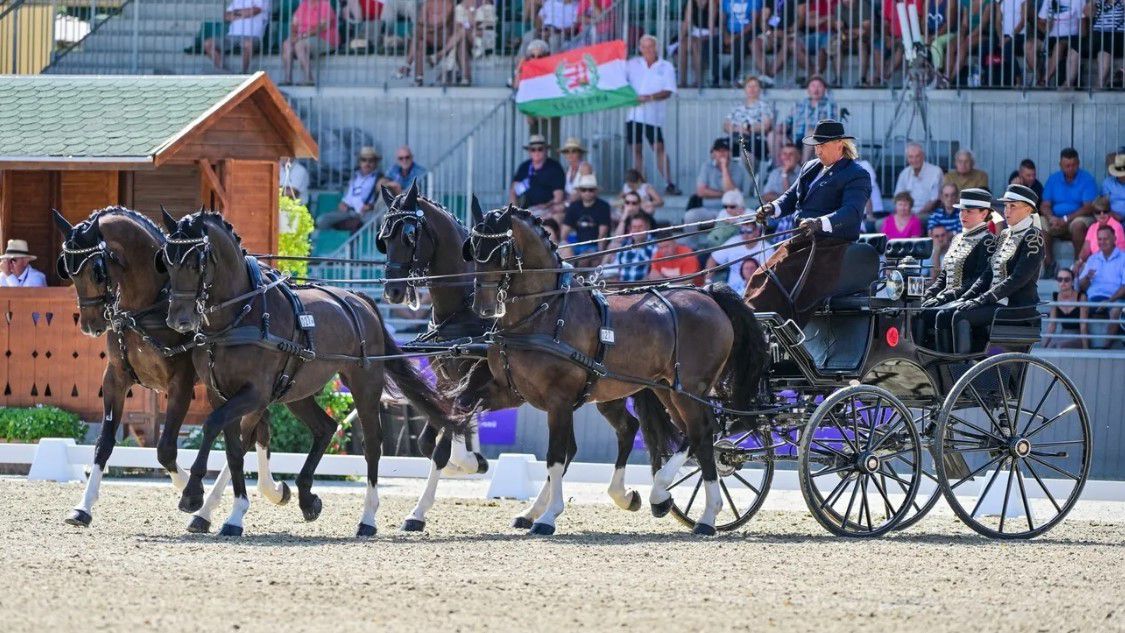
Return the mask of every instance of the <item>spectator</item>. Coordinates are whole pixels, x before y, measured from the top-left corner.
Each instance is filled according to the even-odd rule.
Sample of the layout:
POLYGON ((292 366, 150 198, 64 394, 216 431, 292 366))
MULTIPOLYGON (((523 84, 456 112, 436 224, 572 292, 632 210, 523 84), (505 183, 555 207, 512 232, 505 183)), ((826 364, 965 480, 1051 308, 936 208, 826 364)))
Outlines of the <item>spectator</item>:
POLYGON ((373 218, 373 212, 379 185, 387 184, 384 175, 378 168, 381 157, 375 148, 366 145, 359 153, 357 170, 353 174, 337 210, 322 214, 316 221, 317 229, 333 229, 355 231, 373 218))
POLYGON ((547 43, 552 54, 562 51, 566 43, 577 34, 580 27, 579 19, 579 4, 574 0, 541 0, 538 11, 533 15, 532 22, 534 28, 525 33, 523 37, 526 45, 535 39, 541 39, 547 43))
POLYGON ((927 232, 933 243, 931 259, 934 264, 931 271, 931 279, 936 279, 940 271, 940 263, 951 242, 954 235, 961 232, 962 228, 960 217, 960 210, 955 206, 959 200, 960 191, 956 185, 947 183, 942 186, 940 197, 940 203, 929 216, 926 226, 927 232))
POLYGON ((1110 86, 1109 79, 1114 59, 1125 55, 1125 3, 1121 0, 1093 0, 1093 18, 1091 30, 1091 38, 1087 46, 1091 59, 1096 58, 1097 63, 1096 88, 1102 89, 1110 86))
POLYGON ((884 58, 890 58, 890 63, 883 62, 883 82, 889 80, 894 72, 901 66, 904 54, 902 28, 898 16, 896 4, 903 3, 909 8, 913 6, 917 12, 920 19, 927 14, 926 3, 922 0, 883 0, 882 9, 882 18, 884 22, 883 51, 884 58), (889 31, 890 37, 885 36, 889 31))
MULTIPOLYGON (((803 68, 809 77, 823 76, 827 63, 827 54, 833 34, 833 28, 836 22, 837 0, 809 0, 804 3, 804 20, 800 36, 796 41, 795 50, 798 68, 803 68)), ((826 118, 836 118, 834 113, 818 117, 814 121, 826 118)))
MULTIPOLYGON (((669 231, 657 234, 656 239, 661 239, 654 254, 654 260, 650 266, 648 279, 657 281, 670 280, 682 281, 682 278, 699 272, 701 268, 699 260, 691 248, 668 238, 672 237, 673 233, 669 231)), ((702 279, 696 277, 691 280, 695 285, 702 285, 702 279)))
POLYGON ((1080 65, 1079 40, 1086 11, 1086 0, 1046 0, 1041 5, 1038 16, 1040 27, 1047 31, 1046 44, 1049 56, 1046 62, 1043 79, 1039 82, 1040 86, 1048 85, 1065 55, 1066 79, 1061 88, 1074 88, 1080 65))
POLYGON ((593 253, 604 248, 603 242, 593 242, 608 237, 611 229, 611 210, 609 204, 597 196, 599 190, 596 177, 592 174, 581 176, 577 184, 580 198, 566 207, 565 217, 560 230, 561 250, 568 249, 575 255, 584 255, 593 253), (570 246, 576 242, 585 244, 570 246))
POLYGON ((881 231, 890 239, 913 238, 922 237, 924 233, 922 223, 919 217, 912 212, 914 201, 910 193, 903 191, 894 196, 894 213, 886 217, 881 226, 881 231))
POLYGON ((772 254, 772 248, 766 244, 765 240, 757 239, 762 236, 761 226, 755 223, 741 225, 738 234, 731 237, 723 244, 724 248, 712 252, 707 261, 705 268, 712 271, 708 274, 712 281, 723 281, 733 288, 740 288, 744 291, 747 280, 741 277, 741 262, 748 258, 753 257, 759 261, 767 261, 772 254))
POLYGON ((877 180, 875 170, 871 163, 865 159, 861 158, 856 158, 855 163, 865 170, 869 175, 871 183, 871 195, 867 203, 865 210, 865 219, 873 231, 875 218, 884 216, 884 209, 881 190, 877 180))
POLYGON ((1006 70, 1011 67, 1014 79, 1019 76, 1019 66, 1016 61, 1017 57, 1024 55, 1025 45, 1037 38, 1025 36, 1029 29, 1034 30, 1036 24, 1034 0, 1000 0, 999 5, 1000 34, 1002 39, 1002 56, 1006 70), (1028 8, 1032 15, 1028 21, 1028 8))
POLYGON ((47 284, 45 275, 29 264, 34 260, 38 257, 30 254, 28 244, 25 240, 15 239, 9 239, 5 251, 0 257, 0 287, 45 287, 47 284))
POLYGON ((742 65, 754 32, 758 14, 762 6, 762 0, 722 0, 720 15, 724 18, 721 25, 711 35, 712 42, 708 44, 710 50, 718 54, 710 60, 711 85, 718 86, 723 84, 724 80, 737 81, 741 74, 742 65), (729 74, 723 74, 722 55, 730 55, 729 74))
POLYGON ((562 214, 565 209, 564 197, 565 189, 565 173, 559 163, 547 155, 548 146, 543 135, 534 134, 523 148, 528 152, 529 158, 520 164, 515 172, 509 194, 509 202, 532 211, 536 216, 543 217, 562 214))
POLYGON ((542 226, 547 232, 550 238, 556 245, 560 243, 560 234, 561 228, 557 221, 553 218, 548 218, 543 221, 542 226))
POLYGON ((873 33, 874 25, 879 22, 879 4, 871 0, 842 0, 835 22, 836 31, 831 50, 833 63, 834 79, 837 85, 843 84, 843 64, 845 55, 854 52, 858 53, 861 79, 860 86, 871 87, 881 83, 881 60, 872 55, 872 47, 875 40, 873 33))
POLYGON ((709 160, 701 165, 697 176, 695 194, 689 199, 687 212, 683 219, 687 223, 713 219, 721 206, 721 198, 725 192, 733 190, 745 191, 750 180, 741 165, 732 164, 729 143, 727 137, 720 137, 713 142, 709 160))
POLYGON ((745 218, 745 202, 742 193, 736 189, 724 193, 722 197, 722 210, 716 217, 715 227, 707 235, 707 247, 713 247, 723 244, 729 239, 739 233, 738 221, 748 222, 751 218, 745 218))
POLYGON ((763 194, 763 202, 768 203, 776 199, 790 187, 800 174, 801 164, 801 150, 796 144, 788 143, 781 148, 778 166, 769 171, 763 194))
POLYGON ((396 195, 408 189, 415 180, 424 178, 427 174, 427 170, 415 162, 412 150, 409 146, 403 145, 397 149, 395 158, 396 162, 388 171, 387 176, 388 181, 385 185, 396 195))
POLYGON ((962 149, 955 154, 954 162, 955 168, 944 175, 943 183, 955 185, 959 191, 970 189, 989 189, 988 175, 981 170, 975 168, 975 159, 973 153, 967 149, 962 149))
MULTIPOLYGON (((1088 295, 1090 303, 1118 303, 1125 295, 1125 253, 1115 247, 1115 234, 1112 228, 1105 226, 1099 229, 1097 238, 1098 250, 1087 261, 1079 282, 1079 291, 1088 295)), ((1122 311, 1120 307, 1098 307, 1089 311, 1089 318, 1109 318, 1109 336, 1115 336, 1119 329, 1119 323, 1122 311)))
POLYGON ((587 152, 586 148, 582 145, 581 140, 575 137, 569 137, 559 151, 567 163, 564 165, 565 177, 565 191, 567 203, 572 202, 578 199, 578 194, 575 185, 579 177, 583 175, 594 174, 595 170, 585 159, 587 152))
POLYGON ((1057 302, 1086 302, 1085 295, 1077 291, 1075 281, 1076 273, 1068 268, 1060 268, 1055 276, 1059 289, 1052 296, 1052 301, 1057 304, 1051 307, 1045 336, 1043 342, 1043 346, 1049 348, 1088 348, 1087 325, 1083 319, 1080 323, 1071 321, 1079 319, 1084 313, 1082 308, 1074 306, 1059 306, 1057 302), (1074 335, 1081 334, 1082 338, 1066 338, 1052 337, 1058 331, 1065 334, 1074 335))
POLYGON ((741 295, 745 294, 747 280, 751 278, 756 271, 760 268, 760 264, 757 259, 750 257, 742 260, 739 269, 739 275, 737 279, 731 279, 739 284, 730 286, 737 294, 741 295))
POLYGON ((613 0, 578 0, 578 11, 580 23, 580 44, 585 45, 591 45, 601 42, 609 41, 615 38, 617 30, 616 22, 612 10, 613 0))
POLYGON ((668 158, 666 154, 662 128, 666 117, 667 101, 676 91, 675 68, 668 62, 658 58, 658 41, 654 36, 646 34, 639 39, 639 55, 628 61, 627 68, 627 79, 638 96, 638 105, 630 108, 626 116, 626 142, 632 150, 636 170, 643 172, 643 139, 647 139, 655 152, 657 169, 665 179, 667 184, 665 191, 666 195, 681 195, 682 193, 672 180, 668 158))
POLYGON ((1038 18, 1039 3, 1035 0, 1026 0, 1023 5, 1020 25, 1023 27, 1023 48, 1027 72, 1023 78, 1024 86, 1042 85, 1039 60, 1043 46, 1042 44, 1044 34, 1038 18))
POLYGON ((620 281, 631 282, 643 281, 648 275, 651 261, 657 248, 651 233, 646 233, 653 228, 651 216, 639 212, 627 217, 623 224, 622 234, 629 235, 639 233, 645 233, 642 235, 624 237, 611 243, 611 248, 634 246, 634 247, 607 256, 608 263, 615 265, 616 273, 620 281))
POLYGON ((897 179, 894 194, 909 192, 914 205, 913 211, 920 215, 928 215, 938 203, 943 176, 941 168, 926 161, 925 152, 920 144, 911 142, 906 145, 906 158, 908 166, 901 171, 897 179))
POLYGON ((356 25, 371 21, 378 21, 381 17, 383 9, 383 0, 344 0, 343 5, 342 16, 349 25, 356 25))
POLYGON ((1080 168, 1079 154, 1072 148, 1064 148, 1060 154, 1060 171, 1054 173, 1047 179, 1041 204, 1040 213, 1042 217, 1046 252, 1044 267, 1048 275, 1053 274, 1055 264, 1052 248, 1053 237, 1070 237, 1075 253, 1081 252, 1086 232, 1092 221, 1092 202, 1097 196, 1097 187, 1092 174, 1080 168))
POLYGON ((520 56, 517 60, 515 71, 511 84, 514 89, 518 89, 522 65, 525 60, 545 57, 550 54, 549 45, 545 41, 538 39, 534 39, 527 45, 525 54, 520 56))
POLYGON ((946 76, 951 79, 959 78, 961 71, 965 68, 973 51, 977 50, 982 54, 992 46, 993 42, 995 27, 991 22, 995 1, 991 0, 960 0, 959 36, 953 54, 948 56, 954 60, 946 76))
POLYGON ((788 50, 791 42, 795 40, 798 21, 798 0, 767 0, 760 14, 760 35, 751 42, 752 55, 762 83, 765 87, 773 87, 774 77, 782 71, 788 58, 788 50), (774 53, 772 64, 768 64, 767 55, 770 51, 774 53))
POLYGON ((229 24, 222 42, 217 42, 217 38, 207 38, 202 44, 204 53, 212 59, 215 69, 224 70, 223 55, 240 49, 242 61, 241 74, 248 74, 253 53, 261 48, 261 43, 270 15, 270 0, 232 0, 224 12, 223 19, 229 24))
POLYGON ((400 68, 395 78, 406 78, 413 71, 415 86, 423 86, 425 65, 435 66, 444 61, 448 39, 452 37, 455 31, 455 9, 454 0, 423 0, 418 8, 405 64, 400 68))
POLYGON ((279 163, 279 185, 282 195, 298 200, 301 204, 307 207, 309 200, 309 184, 310 180, 308 171, 301 163, 285 157, 279 163))
POLYGON ((767 138, 772 126, 775 115, 773 107, 770 103, 762 99, 762 84, 756 76, 750 76, 745 79, 743 87, 746 103, 737 107, 728 114, 723 124, 724 132, 733 135, 734 155, 739 157, 743 143, 759 163, 769 157, 767 138))
POLYGON ((1025 158, 1020 163, 1018 169, 1010 174, 1008 184, 1020 184, 1031 188, 1041 200, 1043 193, 1043 184, 1037 180, 1037 169, 1035 164, 1031 159, 1025 158))
POLYGON ((1097 234, 1104 227, 1109 227, 1114 231, 1116 247, 1120 250, 1125 250, 1125 230, 1120 222, 1110 213, 1108 202, 1105 198, 1099 197, 1093 202, 1093 210, 1095 221, 1087 230, 1084 243, 1081 251, 1077 257, 1075 264, 1075 274, 1081 274, 1081 270, 1085 263, 1092 254, 1098 251, 1097 234))
POLYGON ((951 45, 955 47, 963 28, 967 30, 967 25, 963 24, 963 18, 958 0, 938 0, 927 6, 926 13, 926 21, 927 29, 926 38, 933 67, 941 73, 939 79, 940 85, 948 85, 948 79, 954 78, 952 67, 956 60, 956 52, 951 49, 951 45))
MULTIPOLYGON (((623 220, 638 214, 644 214, 652 217, 652 214, 646 212, 643 207, 642 197, 635 192, 627 192, 622 195, 622 207, 620 216, 623 220)), ((618 234, 622 233, 619 230, 618 234)))
POLYGON ((682 18, 679 29, 678 64, 679 74, 685 85, 688 85, 687 65, 689 58, 692 66, 692 77, 697 86, 702 86, 703 72, 704 48, 708 48, 706 55, 709 64, 714 65, 718 63, 718 52, 712 49, 718 42, 711 37, 719 32, 719 24, 721 17, 719 0, 685 0, 682 9, 682 18))
MULTIPOLYGON (((820 120, 837 118, 837 105, 827 94, 827 85, 821 76, 813 76, 808 81, 806 89, 808 97, 795 103, 785 121, 775 127, 775 132, 771 137, 773 144, 770 151, 775 154, 785 142, 790 142, 799 145, 804 137, 811 131, 820 120)), ((812 145, 805 145, 802 159, 808 161, 812 155, 812 145)))
POLYGON ((1104 197, 1108 200, 1110 211, 1120 219, 1125 220, 1125 153, 1118 153, 1107 169, 1108 174, 1103 182, 1101 192, 1104 197))
POLYGON ((623 199, 628 193, 636 193, 640 199, 641 208, 650 215, 654 215, 657 208, 664 206, 664 200, 654 187, 647 183, 640 171, 633 169, 628 169, 625 174, 624 181, 622 188, 622 195, 623 199))
MULTIPOLYGON (((495 27, 497 20, 496 8, 490 0, 463 0, 454 8, 453 31, 440 49, 430 57, 431 64, 441 63, 446 73, 451 72, 452 66, 449 62, 449 55, 453 53, 456 66, 460 72, 459 85, 468 86, 472 84, 472 59, 479 57, 487 50, 493 50, 495 43, 495 27)), ((445 83, 453 83, 446 76, 445 83)))
POLYGON ((302 0, 291 19, 289 37, 282 43, 281 56, 284 77, 281 85, 291 85, 293 76, 292 61, 296 58, 304 76, 304 85, 313 85, 315 81, 310 58, 319 56, 336 49, 339 44, 339 34, 337 28, 337 16, 329 0, 302 0))

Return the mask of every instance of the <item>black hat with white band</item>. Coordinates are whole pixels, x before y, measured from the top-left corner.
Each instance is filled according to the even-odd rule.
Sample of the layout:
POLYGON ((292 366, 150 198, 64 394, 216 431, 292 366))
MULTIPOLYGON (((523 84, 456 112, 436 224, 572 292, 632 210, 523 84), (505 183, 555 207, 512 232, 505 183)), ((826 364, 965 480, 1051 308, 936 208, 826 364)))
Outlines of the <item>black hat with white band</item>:
POLYGON ((1039 202, 1039 197, 1032 189, 1026 186, 1018 184, 1013 184, 1008 186, 1006 191, 999 201, 1006 202, 1022 202, 1027 204, 1037 211, 1039 202))
POLYGON ((952 206, 956 209, 992 209, 992 196, 989 191, 979 188, 968 188, 960 192, 960 201, 952 206))

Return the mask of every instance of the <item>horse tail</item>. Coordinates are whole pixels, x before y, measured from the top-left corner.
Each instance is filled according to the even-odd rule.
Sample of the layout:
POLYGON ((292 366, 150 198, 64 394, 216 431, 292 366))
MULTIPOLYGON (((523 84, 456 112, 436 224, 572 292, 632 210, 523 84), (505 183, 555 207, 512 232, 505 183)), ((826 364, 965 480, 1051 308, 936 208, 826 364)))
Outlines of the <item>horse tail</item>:
POLYGON ((634 410, 641 426, 642 436, 651 455, 662 455, 667 451, 677 451, 682 441, 682 437, 663 404, 651 389, 645 389, 633 395, 634 410))
POLYGON ((719 384, 720 393, 733 409, 748 410, 757 396, 768 361, 768 350, 765 334, 752 309, 725 283, 715 283, 708 286, 705 290, 729 318, 734 331, 734 337, 731 350, 719 384))

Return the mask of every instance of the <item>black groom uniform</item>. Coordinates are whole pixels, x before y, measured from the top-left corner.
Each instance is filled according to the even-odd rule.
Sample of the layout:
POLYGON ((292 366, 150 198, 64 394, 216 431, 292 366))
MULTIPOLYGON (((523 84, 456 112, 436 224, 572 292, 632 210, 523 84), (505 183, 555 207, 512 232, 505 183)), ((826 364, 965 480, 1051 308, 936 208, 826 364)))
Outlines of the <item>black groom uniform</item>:
MULTIPOLYGON (((939 275, 922 296, 923 308, 916 318, 915 340, 921 344, 934 334, 937 314, 949 303, 961 298, 991 267, 990 258, 995 249, 996 238, 989 232, 987 222, 956 235, 944 257, 939 275)), ((947 337, 940 333, 931 340, 937 341, 947 337)), ((950 343, 943 343, 943 347, 951 347, 950 343)))

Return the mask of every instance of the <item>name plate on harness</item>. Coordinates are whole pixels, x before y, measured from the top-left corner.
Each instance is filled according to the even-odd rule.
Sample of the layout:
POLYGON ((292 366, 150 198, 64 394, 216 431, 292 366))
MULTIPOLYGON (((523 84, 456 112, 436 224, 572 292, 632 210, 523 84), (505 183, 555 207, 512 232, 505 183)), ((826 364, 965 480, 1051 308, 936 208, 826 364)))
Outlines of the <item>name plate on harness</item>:
POLYGON ((599 339, 602 344, 607 345, 611 345, 615 344, 615 332, 612 328, 602 327, 599 331, 599 339))
POLYGON ((315 328, 315 320, 313 315, 308 313, 302 313, 298 315, 298 325, 303 330, 311 330, 315 328))

